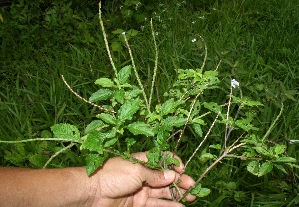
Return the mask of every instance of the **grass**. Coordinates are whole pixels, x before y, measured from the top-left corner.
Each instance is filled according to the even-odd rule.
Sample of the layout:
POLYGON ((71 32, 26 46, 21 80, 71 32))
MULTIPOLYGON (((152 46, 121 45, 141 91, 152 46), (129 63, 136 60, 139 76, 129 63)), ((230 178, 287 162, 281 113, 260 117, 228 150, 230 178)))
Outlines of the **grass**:
MULTIPOLYGON (((244 93, 266 105, 259 109, 256 124, 260 129, 260 134, 265 134, 279 112, 280 102, 284 102, 285 108, 280 120, 269 137, 269 144, 280 142, 287 144, 287 155, 299 158, 297 144, 289 144, 289 140, 298 140, 299 106, 298 102, 299 76, 298 41, 299 3, 295 0, 260 1, 248 0, 226 1, 182 3, 178 5, 176 0, 153 8, 156 14, 151 14, 157 34, 156 38, 159 48, 159 61, 156 92, 153 101, 158 101, 173 81, 177 69, 201 67, 204 55, 204 43, 200 40, 199 35, 203 37, 208 48, 208 57, 206 69, 214 69, 221 58, 222 62, 219 68, 220 76, 223 81, 223 89, 228 95, 230 76, 240 81, 244 93)), ((26 21, 22 18, 17 22, 17 14, 4 9, 0 12, 4 18, 4 23, 0 23, 1 52, 0 87, 0 139, 11 140, 39 137, 42 133, 54 124, 64 122, 75 124, 81 129, 92 120, 97 111, 76 98, 65 86, 59 76, 63 74, 73 89, 83 97, 88 97, 95 89, 93 82, 100 77, 110 77, 113 72, 108 60, 96 17, 96 11, 89 7, 87 14, 72 11, 80 17, 76 19, 62 12, 66 21, 57 27, 35 19, 26 21), (67 31, 70 25, 80 29, 67 31), (37 36, 45 37, 46 41, 41 38, 32 38, 37 36), (31 30, 26 29, 26 24, 31 26, 31 30), (10 34, 19 34, 13 38, 10 34)), ((278 173, 259 178, 250 175, 238 160, 232 160, 214 169, 202 183, 206 186, 211 186, 213 191, 208 197, 198 200, 189 206, 293 206, 299 202, 296 196, 298 189, 296 172, 291 170, 287 176, 278 173), (226 186, 230 182, 234 182, 235 186, 226 186)), ((112 8, 107 2, 104 20, 108 26, 109 33, 118 28, 129 29, 134 28, 139 30, 144 25, 144 29, 130 41, 135 60, 147 92, 149 92, 154 65, 154 48, 151 37, 149 21, 139 22, 133 18, 121 21, 122 16, 115 15, 115 11, 120 12, 115 1, 112 8)), ((29 144, 0 146, 0 164, 7 165, 38 167, 40 159, 35 156, 43 151, 55 152, 64 147, 53 143, 36 146, 29 144)), ((84 164, 75 147, 54 160, 52 167, 84 164)), ((129 55, 125 49, 119 53, 115 52, 114 56, 119 67, 128 63, 129 55)), ((188 173, 196 177, 203 168, 198 162, 193 162, 188 173)), ((181 151, 183 159, 193 152, 187 150, 194 145, 191 140, 183 142, 186 146, 181 151)), ((225 95, 211 93, 206 99, 217 100, 226 100, 225 95)), ((217 137, 223 129, 215 129, 212 137, 217 137)), ((61 7, 69 12, 69 8, 62 3, 61 7)), ((13 6, 11 11, 17 11, 18 7, 13 6)), ((110 41, 117 37, 110 35, 110 41)))

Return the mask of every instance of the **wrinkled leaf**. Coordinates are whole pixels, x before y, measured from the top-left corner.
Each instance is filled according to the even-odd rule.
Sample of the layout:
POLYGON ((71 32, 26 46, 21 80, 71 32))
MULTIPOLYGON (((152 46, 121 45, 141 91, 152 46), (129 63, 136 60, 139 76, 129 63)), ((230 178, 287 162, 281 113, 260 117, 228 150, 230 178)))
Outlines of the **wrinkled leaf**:
POLYGON ((282 145, 278 144, 276 146, 275 144, 274 151, 276 155, 278 155, 284 153, 286 149, 286 145, 282 145))
POLYGON ((102 119, 105 123, 113 125, 116 125, 117 124, 116 121, 115 117, 113 115, 106 113, 103 113, 99 114, 95 117, 102 119))
POLYGON ((108 100, 106 99, 110 98, 113 93, 114 92, 109 89, 99 89, 97 92, 93 93, 89 99, 89 101, 94 102, 104 100, 108 100))
POLYGON ((179 117, 175 116, 172 116, 168 117, 162 120, 161 124, 161 128, 165 129, 166 130, 170 131, 174 128, 172 127, 180 127, 184 125, 186 121, 186 118, 179 117))
POLYGON ((114 83, 111 79, 107 78, 99 78, 101 79, 97 79, 95 82, 95 84, 99 85, 103 87, 116 87, 114 83))
POLYGON ((272 171, 273 167, 273 163, 271 162, 266 162, 262 164, 259 169, 258 176, 259 177, 260 177, 272 171))
POLYGON ((124 100, 125 96, 125 91, 123 90, 119 90, 115 91, 113 96, 114 96, 115 99, 118 103, 123 104, 125 99, 124 100))
POLYGON ((139 99, 134 99, 136 100, 127 100, 120 108, 118 112, 118 119, 122 122, 124 122, 126 120, 131 120, 133 116, 138 110, 140 106, 141 102, 139 99))
POLYGON ((133 123, 128 125, 128 127, 127 127, 129 131, 135 135, 139 135, 140 134, 148 136, 153 136, 156 134, 152 131, 154 130, 150 127, 151 126, 147 124, 142 122, 135 122, 133 123))
POLYGON ((132 66, 130 65, 123 67, 118 73, 118 80, 120 84, 124 84, 127 83, 128 78, 130 77, 131 73, 132 66))
POLYGON ((80 140, 80 133, 77 127, 73 125, 67 124, 55 124, 55 125, 51 127, 51 129, 54 135, 54 138, 63 138, 70 139, 76 141, 80 140))
POLYGON ((100 167, 101 167, 104 162, 107 158, 108 156, 105 154, 101 156, 102 155, 94 154, 88 154, 86 158, 86 171, 88 176, 89 176, 93 173, 100 167))
POLYGON ((254 175, 258 175, 259 171, 259 162, 257 161, 251 161, 247 166, 247 170, 254 175))
POLYGON ((203 106, 211 111, 216 112, 214 113, 219 113, 222 109, 222 107, 216 103, 214 102, 205 102, 204 101, 203 106))
POLYGON ((96 120, 92 121, 90 124, 89 123, 85 129, 84 134, 87 134, 91 132, 92 131, 101 129, 101 127, 105 126, 104 122, 103 122, 100 120, 96 120))
POLYGON ((162 116, 166 115, 170 113, 172 113, 176 110, 177 106, 181 105, 181 104, 185 102, 183 101, 174 101, 174 99, 172 98, 168 100, 163 103, 161 107, 161 114, 162 116))
POLYGON ((191 125, 195 133, 200 137, 204 136, 203 135, 203 132, 200 124, 193 124, 191 125))
POLYGON ((136 142, 137 141, 133 138, 126 138, 125 143, 126 141, 127 147, 127 151, 130 152, 131 145, 132 147, 136 142))
POLYGON ((209 160, 212 160, 216 157, 212 154, 208 153, 206 153, 202 154, 199 158, 199 161, 203 164, 209 160))

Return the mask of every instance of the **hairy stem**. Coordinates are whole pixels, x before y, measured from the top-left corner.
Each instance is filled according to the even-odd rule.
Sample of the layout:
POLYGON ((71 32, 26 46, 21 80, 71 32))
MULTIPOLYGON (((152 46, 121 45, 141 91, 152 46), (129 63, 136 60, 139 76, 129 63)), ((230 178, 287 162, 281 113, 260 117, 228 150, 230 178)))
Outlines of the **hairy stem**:
POLYGON ((61 76, 64 83, 71 92, 77 97, 87 103, 98 108, 107 112, 114 113, 116 114, 116 112, 111 110, 109 110, 103 107, 93 103, 90 101, 89 101, 82 97, 74 91, 66 81, 63 75, 61 76))
POLYGON ((208 137, 210 133, 218 118, 221 113, 222 112, 218 112, 218 113, 212 124, 209 129, 204 138, 201 142, 197 147, 196 149, 186 163, 184 168, 181 174, 183 174, 185 171, 189 163, 193 158, 199 149, 206 140, 208 137))

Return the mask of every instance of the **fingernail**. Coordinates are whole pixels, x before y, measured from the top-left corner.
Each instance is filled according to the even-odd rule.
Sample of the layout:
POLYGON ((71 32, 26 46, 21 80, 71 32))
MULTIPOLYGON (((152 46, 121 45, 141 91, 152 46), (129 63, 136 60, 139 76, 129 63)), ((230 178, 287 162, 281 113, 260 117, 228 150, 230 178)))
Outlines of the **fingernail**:
POLYGON ((164 178, 167 180, 176 178, 175 177, 175 172, 170 170, 165 170, 164 173, 164 178))

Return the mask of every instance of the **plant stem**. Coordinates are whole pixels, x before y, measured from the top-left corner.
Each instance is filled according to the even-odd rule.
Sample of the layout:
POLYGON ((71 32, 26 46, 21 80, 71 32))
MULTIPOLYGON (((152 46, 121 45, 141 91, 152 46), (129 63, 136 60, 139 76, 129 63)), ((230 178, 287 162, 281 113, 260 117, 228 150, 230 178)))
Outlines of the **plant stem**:
POLYGON ((78 140, 69 139, 65 138, 33 138, 35 139, 30 139, 20 140, 12 141, 0 140, 0 143, 2 143, 14 144, 21 143, 30 142, 39 141, 58 141, 67 142, 82 143, 82 141, 78 140))
POLYGON ((279 119, 282 114, 284 106, 284 105, 285 104, 281 103, 282 105, 279 113, 275 120, 274 120, 266 133, 263 137, 262 140, 263 143, 265 140, 269 135, 272 131, 275 125, 279 119))
POLYGON ((149 114, 151 114, 150 108, 147 97, 145 91, 145 90, 142 84, 137 71, 133 56, 131 49, 125 34, 124 35, 123 34, 124 38, 124 39, 129 52, 130 57, 132 62, 132 66, 137 80, 140 88, 142 91, 146 106, 149 114))
POLYGON ((218 163, 230 153, 234 150, 240 147, 245 145, 245 143, 242 143, 235 146, 233 144, 231 147, 224 151, 224 153, 208 167, 201 175, 195 183, 195 184, 188 189, 178 201, 180 201, 186 197, 191 191, 193 189, 197 186, 206 174, 218 163))
POLYGON ((151 104, 153 93, 155 82, 156 76, 158 65, 158 50, 155 37, 155 31, 154 33, 152 18, 150 22, 152 34, 155 50, 155 61, 154 72, 152 81, 150 94, 149 99, 149 106, 150 108, 151 104))
POLYGON ((204 142, 205 142, 209 135, 219 116, 221 113, 222 112, 218 112, 218 113, 212 124, 209 129, 204 138, 193 153, 186 163, 184 168, 181 174, 182 174, 186 171, 185 170, 189 163, 195 155, 204 142))
POLYGON ((66 81, 63 75, 61 75, 62 79, 64 83, 71 92, 77 97, 87 103, 98 108, 107 112, 114 113, 116 114, 116 112, 112 110, 109 110, 103 107, 93 103, 89 101, 82 97, 74 91, 66 81))
MULTIPOLYGON (((107 37, 101 14, 102 14, 101 11, 101 0, 99 3, 99 15, 100 25, 101 27, 104 40, 107 52, 107 53, 109 57, 110 62, 115 74, 116 78, 118 78, 118 73, 113 60, 111 54, 109 47, 108 40, 107 42, 107 37)), ((118 81, 117 84, 118 88, 120 88, 118 81)))

